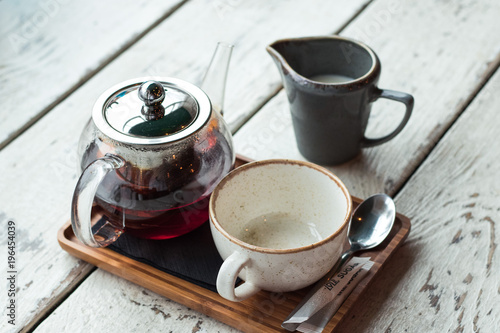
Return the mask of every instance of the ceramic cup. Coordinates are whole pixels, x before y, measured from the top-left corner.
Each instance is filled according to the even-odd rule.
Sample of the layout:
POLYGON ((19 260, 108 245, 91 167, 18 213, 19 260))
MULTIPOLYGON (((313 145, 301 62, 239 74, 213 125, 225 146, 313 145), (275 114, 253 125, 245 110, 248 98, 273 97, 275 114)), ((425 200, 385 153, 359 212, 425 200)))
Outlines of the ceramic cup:
POLYGON ((381 71, 381 63, 373 50, 364 44, 353 40, 337 36, 325 36, 279 40, 267 47, 281 74, 289 102, 298 148, 302 155, 312 162, 332 165, 346 162, 359 154, 362 148, 371 147, 384 143, 392 139, 404 128, 410 117, 414 103, 413 97, 406 93, 377 88, 377 84, 381 71), (400 102, 405 105, 405 113, 401 121, 391 133, 379 138, 367 138, 365 135, 372 103, 381 97, 400 102))
POLYGON ((333 174, 327 170, 312 163, 282 159, 276 159, 249 163, 234 170, 221 181, 212 193, 209 208, 211 232, 218 251, 224 260, 217 277, 217 290, 222 297, 232 301, 241 301, 262 290, 277 292, 298 290, 315 282, 327 273, 341 254, 352 209, 352 203, 350 195, 344 184, 333 174), (237 277, 245 281, 235 288, 237 277))

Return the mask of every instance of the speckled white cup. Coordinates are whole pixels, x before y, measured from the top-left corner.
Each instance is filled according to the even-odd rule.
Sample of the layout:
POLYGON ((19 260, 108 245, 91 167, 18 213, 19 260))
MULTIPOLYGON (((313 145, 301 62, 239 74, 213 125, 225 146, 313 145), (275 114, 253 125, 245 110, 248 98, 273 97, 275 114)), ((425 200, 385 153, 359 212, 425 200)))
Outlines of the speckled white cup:
POLYGON ((308 162, 280 159, 259 161, 246 164, 232 171, 218 184, 211 196, 209 210, 211 232, 218 251, 224 260, 217 277, 217 290, 222 297, 232 301, 241 301, 262 290, 277 292, 298 290, 315 282, 329 271, 342 252, 352 208, 351 197, 345 185, 333 174, 324 168, 308 162), (245 281, 235 288, 237 277, 245 281))

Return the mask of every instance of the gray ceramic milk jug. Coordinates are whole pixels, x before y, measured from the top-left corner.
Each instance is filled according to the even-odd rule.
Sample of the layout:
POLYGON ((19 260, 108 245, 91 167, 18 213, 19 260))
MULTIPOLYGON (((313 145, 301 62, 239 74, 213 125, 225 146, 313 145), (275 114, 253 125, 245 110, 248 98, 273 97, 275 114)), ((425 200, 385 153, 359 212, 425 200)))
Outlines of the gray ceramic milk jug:
POLYGON ((414 102, 413 97, 405 93, 378 88, 377 84, 381 71, 381 64, 376 54, 368 46, 353 40, 337 36, 326 36, 279 40, 267 47, 280 72, 290 105, 295 134, 299 151, 310 161, 321 164, 331 165, 343 163, 355 157, 363 148, 376 146, 392 139, 403 129, 410 117, 414 102), (379 98, 385 98, 404 103, 406 107, 405 115, 395 130, 383 137, 371 139, 364 136, 370 113, 371 103, 379 98))

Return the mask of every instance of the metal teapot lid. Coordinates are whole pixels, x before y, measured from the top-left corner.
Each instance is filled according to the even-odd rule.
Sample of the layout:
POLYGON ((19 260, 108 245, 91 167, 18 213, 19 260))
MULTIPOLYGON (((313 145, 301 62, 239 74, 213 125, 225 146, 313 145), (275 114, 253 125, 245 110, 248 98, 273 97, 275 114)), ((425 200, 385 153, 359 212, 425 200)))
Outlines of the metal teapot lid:
POLYGON ((205 125, 211 114, 211 106, 209 98, 201 89, 187 82, 172 78, 163 78, 155 81, 148 78, 140 78, 120 83, 108 90, 100 96, 93 108, 92 119, 99 130, 109 137, 117 141, 132 144, 141 144, 145 145, 166 143, 179 140, 192 134, 205 125))

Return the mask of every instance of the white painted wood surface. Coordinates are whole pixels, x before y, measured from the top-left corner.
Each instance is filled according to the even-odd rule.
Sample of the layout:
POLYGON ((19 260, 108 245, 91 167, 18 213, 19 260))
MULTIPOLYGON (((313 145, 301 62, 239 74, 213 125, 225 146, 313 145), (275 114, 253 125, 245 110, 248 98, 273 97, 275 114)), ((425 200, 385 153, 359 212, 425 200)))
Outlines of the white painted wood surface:
POLYGON ((179 4, 182 0, 129 1, 118 0, 108 1, 75 1, 61 0, 27 1, 5 0, 0 2, 0 97, 2 109, 0 113, 0 149, 28 125, 34 122, 54 105, 63 99, 122 50, 135 41, 141 33, 163 18, 179 4))
POLYGON ((102 270, 97 270, 58 308, 37 328, 34 332, 78 332, 95 331, 99 329, 104 332, 238 332, 238 331, 207 316, 181 305, 102 270))
MULTIPOLYGON (((396 2, 377 0, 366 8, 341 34, 360 39, 374 48, 384 64, 380 86, 412 93, 418 102, 407 129, 390 143, 366 151, 355 161, 331 169, 343 178, 353 194, 362 197, 381 190, 396 195, 398 210, 412 218, 413 228, 407 243, 390 262, 363 301, 359 312, 341 328, 341 332, 494 332, 500 327, 498 301, 498 231, 500 186, 498 181, 499 151, 495 148, 500 120, 498 115, 500 79, 497 73, 406 184, 408 178, 479 89, 492 70, 498 68, 499 36, 491 32, 499 30, 499 6, 495 1, 417 2, 396 2)), ((56 242, 56 231, 68 219, 70 198, 77 178, 75 149, 79 134, 97 96, 112 84, 131 77, 151 74, 172 75, 195 81, 202 75, 217 40, 223 39, 236 44, 229 80, 226 108, 231 128, 237 128, 280 88, 279 75, 263 47, 277 38, 332 33, 363 7, 363 2, 336 4, 324 2, 249 2, 229 1, 190 1, 58 105, 31 128, 0 152, 0 226, 13 219, 18 224, 19 254, 18 328, 29 328, 47 315, 35 332, 72 331, 116 331, 233 332, 231 328, 98 269, 71 293, 72 289, 90 272, 91 266, 73 258, 60 249, 56 242), (50 316, 51 307, 63 300, 50 316), (190 28, 180 32, 186 21, 190 28), (163 41, 159 52, 158 39, 163 41)), ((284 93, 278 93, 235 135, 238 151, 256 158, 279 157, 301 158, 296 150, 284 93)), ((383 124, 387 119, 396 122, 397 109, 387 102, 375 109, 370 130, 374 135, 388 129, 383 124)), ((0 248, 5 246, 5 228, 0 228, 0 248)), ((2 319, 0 331, 13 331, 2 319)), ((60 63, 59 71, 67 70, 66 64, 60 63)), ((59 97, 48 98, 48 106, 59 97)))
MULTIPOLYGON (((11 219, 18 224, 19 250, 19 284, 18 303, 21 307, 16 328, 30 328, 68 294, 75 285, 79 283, 92 267, 77 260, 60 249, 56 241, 56 232, 69 217, 70 201, 77 177, 76 166, 77 162, 76 149, 79 134, 90 115, 93 102, 105 89, 123 80, 146 75, 171 75, 195 81, 202 76, 218 39, 236 43, 229 79, 226 108, 230 124, 234 129, 260 107, 281 86, 278 77, 265 75, 275 66, 265 51, 265 45, 276 39, 292 35, 333 33, 363 7, 364 1, 353 1, 348 4, 317 2, 284 2, 269 4, 265 1, 239 2, 235 1, 223 2, 224 7, 217 7, 213 1, 192 1, 184 5, 170 17, 78 89, 25 132, 0 152, 0 183, 2 187, 0 194, 0 218, 2 225, 11 219), (318 19, 318 14, 314 8, 321 8, 322 19, 318 19), (186 22, 190 22, 185 31, 178 28, 186 26, 186 22)), ((49 316, 39 329, 56 330, 62 322, 78 321, 73 317, 90 312, 110 311, 107 324, 120 323, 124 316, 132 317, 130 313, 121 312, 119 306, 109 310, 108 299, 94 298, 102 292, 101 287, 89 287, 92 291, 73 294, 59 308, 59 316, 49 316), (93 304, 92 309, 81 308, 80 304, 93 304), (79 311, 66 312, 68 308, 79 308, 79 311), (80 297, 88 297, 84 302, 80 297)), ((142 292, 141 288, 120 279, 114 279, 114 284, 126 290, 134 290, 142 292)), ((174 313, 179 309, 187 310, 162 298, 165 308, 174 313)), ((108 277, 98 270, 90 278, 97 281, 108 277)), ((152 311, 146 307, 138 307, 132 316, 141 317, 141 311, 152 311)), ((184 326, 180 320, 175 329, 190 331, 192 327, 184 326)), ((0 321, 0 331, 11 330, 5 321, 0 321)), ((92 280, 86 280, 77 290, 87 285, 94 286, 92 280)), ((128 331, 129 321, 124 321, 121 331, 128 331)), ((5 240, 5 230, 1 229, 0 244, 5 240)), ((145 301, 149 302, 159 297, 154 295, 145 301)), ((207 318, 204 325, 212 325, 207 318)), ((132 296, 119 294, 126 299, 132 296)))
POLYGON ((498 332, 500 325, 500 292, 499 288, 500 266, 499 253, 500 227, 500 151, 498 147, 500 96, 500 72, 497 72, 439 143, 430 155, 397 196, 396 205, 412 219, 412 230, 408 239, 375 282, 371 291, 364 298, 360 313, 342 327, 341 332, 498 332))
MULTIPOLYGON (((379 87, 403 91, 415 96, 416 103, 411 119, 403 131, 391 141, 378 147, 366 149, 354 161, 328 168, 344 180, 351 193, 362 198, 377 192, 393 194, 399 189, 462 110, 484 81, 499 64, 500 36, 487 32, 500 30, 500 22, 497 15, 500 11, 500 4, 494 0, 477 2, 469 5, 468 1, 437 3, 430 1, 408 2, 377 1, 364 10, 341 34, 364 42, 373 48, 382 62, 382 72, 379 87)), ((255 159, 280 158, 305 159, 297 150, 286 94, 282 91, 263 107, 261 111, 242 127, 235 136, 236 151, 255 159)), ((382 100, 374 103, 367 133, 373 137, 388 133, 402 118, 402 108, 400 103, 382 100)))

